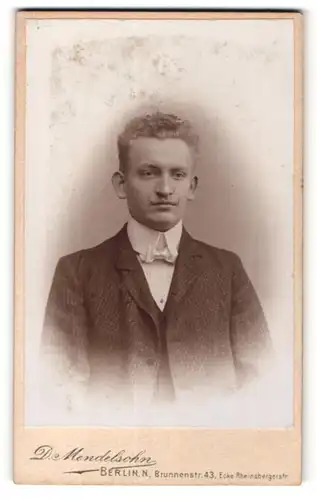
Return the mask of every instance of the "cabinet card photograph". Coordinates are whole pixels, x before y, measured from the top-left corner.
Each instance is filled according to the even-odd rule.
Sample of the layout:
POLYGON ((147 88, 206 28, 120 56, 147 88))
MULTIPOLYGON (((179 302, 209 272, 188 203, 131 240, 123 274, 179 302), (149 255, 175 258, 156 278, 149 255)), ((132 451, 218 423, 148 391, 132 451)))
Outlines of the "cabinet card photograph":
POLYGON ((81 484, 300 484, 301 338, 302 42, 302 16, 298 13, 21 11, 16 16, 15 273, 15 481, 24 483, 81 484))

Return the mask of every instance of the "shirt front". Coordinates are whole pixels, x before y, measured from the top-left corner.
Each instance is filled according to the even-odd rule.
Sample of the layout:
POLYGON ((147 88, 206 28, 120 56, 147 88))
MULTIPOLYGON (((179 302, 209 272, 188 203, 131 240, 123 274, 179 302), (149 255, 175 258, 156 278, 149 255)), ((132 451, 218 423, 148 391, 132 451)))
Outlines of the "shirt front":
POLYGON ((182 232, 182 221, 180 221, 172 228, 165 232, 160 232, 147 227, 139 223, 135 219, 131 218, 128 222, 127 229, 128 237, 133 248, 138 254, 138 258, 141 265, 153 298, 160 309, 164 309, 167 299, 175 267, 175 263, 164 261, 166 260, 154 260, 151 262, 144 262, 146 256, 158 250, 162 250, 167 249, 172 256, 177 257, 178 253, 178 248, 182 232))

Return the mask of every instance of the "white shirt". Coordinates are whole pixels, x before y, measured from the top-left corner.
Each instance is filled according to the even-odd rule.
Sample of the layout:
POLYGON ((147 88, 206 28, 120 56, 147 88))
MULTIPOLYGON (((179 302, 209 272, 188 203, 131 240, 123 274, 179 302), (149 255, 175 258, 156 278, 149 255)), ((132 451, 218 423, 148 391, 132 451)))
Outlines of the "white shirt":
MULTIPOLYGON (((180 221, 171 229, 163 233, 149 228, 139 223, 135 219, 131 218, 128 222, 127 229, 129 239, 134 250, 140 254, 146 255, 150 247, 157 247, 163 244, 167 246, 170 252, 176 256, 178 253, 178 248, 182 232, 182 221, 180 221)), ((149 288, 154 299, 159 308, 163 310, 165 306, 169 291, 174 271, 175 265, 162 260, 155 260, 150 263, 145 263, 138 257, 147 281, 149 288)))

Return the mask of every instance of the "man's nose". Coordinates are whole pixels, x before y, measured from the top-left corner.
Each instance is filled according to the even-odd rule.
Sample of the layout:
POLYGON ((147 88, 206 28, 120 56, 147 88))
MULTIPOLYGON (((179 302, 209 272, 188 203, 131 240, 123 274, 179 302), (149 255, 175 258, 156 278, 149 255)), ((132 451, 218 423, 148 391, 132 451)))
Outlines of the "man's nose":
POLYGON ((168 176, 164 176, 158 180, 156 187, 156 193, 161 196, 167 196, 171 195, 174 191, 174 189, 171 180, 168 176))

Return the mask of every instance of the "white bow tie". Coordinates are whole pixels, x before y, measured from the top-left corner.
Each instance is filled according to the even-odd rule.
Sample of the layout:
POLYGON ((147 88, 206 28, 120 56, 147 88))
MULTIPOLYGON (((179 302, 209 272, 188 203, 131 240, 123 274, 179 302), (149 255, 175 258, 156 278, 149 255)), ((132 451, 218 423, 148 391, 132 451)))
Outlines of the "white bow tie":
POLYGON ((168 248, 161 250, 152 249, 154 248, 150 247, 149 248, 144 256, 144 254, 139 254, 140 260, 144 263, 151 263, 156 260, 163 260, 167 262, 167 263, 174 264, 176 260, 177 256, 177 255, 173 254, 168 248))
POLYGON ((140 253, 139 255, 141 262, 146 263, 151 263, 156 260, 163 260, 170 264, 174 264, 178 255, 177 251, 173 252, 168 248, 166 240, 163 235, 163 242, 161 237, 159 238, 155 245, 149 245, 149 246, 145 254, 140 253))

